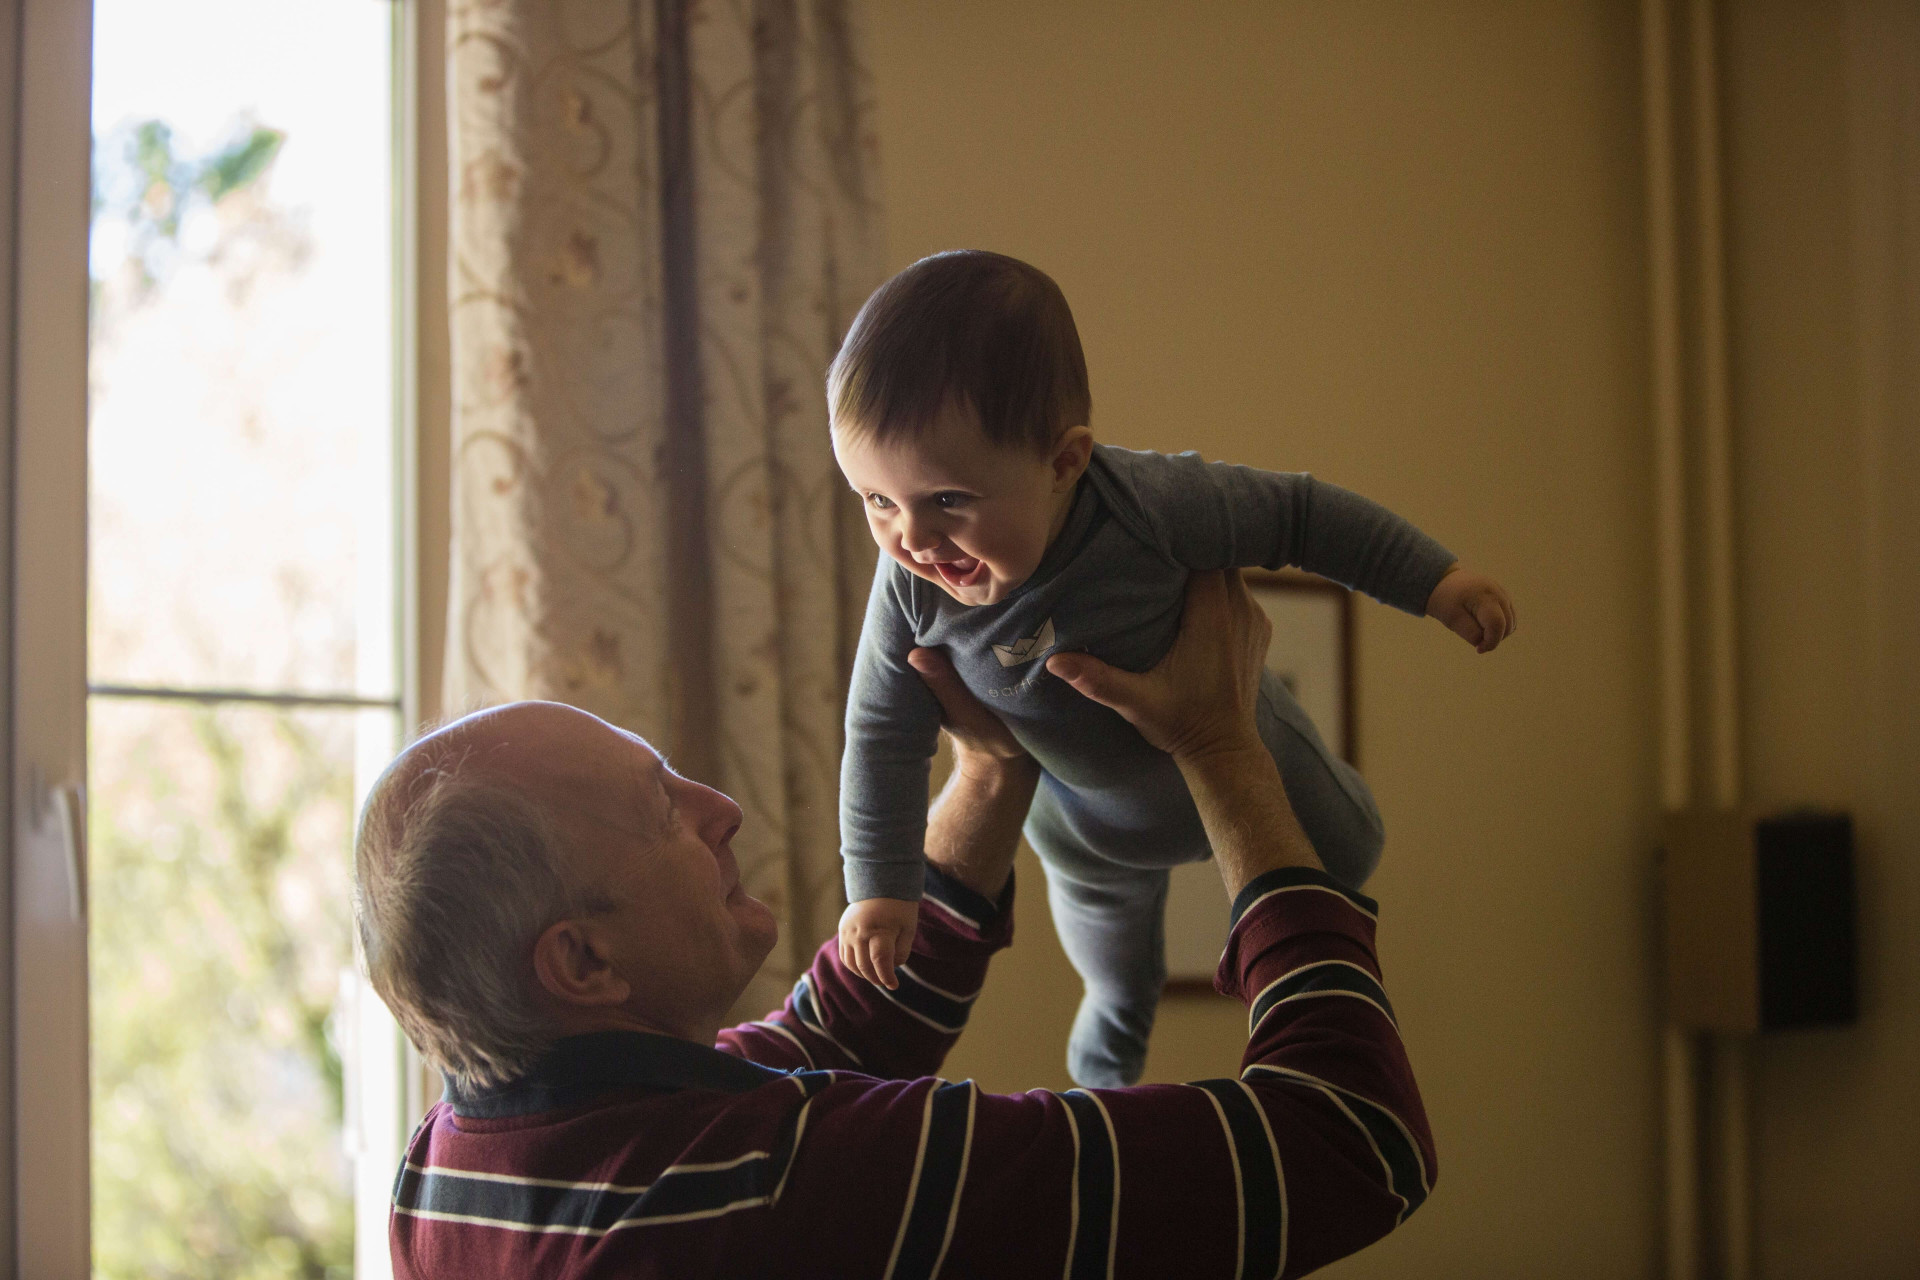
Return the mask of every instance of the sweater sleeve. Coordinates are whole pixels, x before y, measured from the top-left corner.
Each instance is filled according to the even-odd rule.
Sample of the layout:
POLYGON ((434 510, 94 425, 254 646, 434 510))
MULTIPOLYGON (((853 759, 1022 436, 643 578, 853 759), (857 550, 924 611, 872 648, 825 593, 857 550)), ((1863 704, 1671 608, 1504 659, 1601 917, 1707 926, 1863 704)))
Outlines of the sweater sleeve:
POLYGON ((897 967, 898 988, 891 991, 868 982, 841 964, 835 939, 823 944, 781 1008, 761 1020, 722 1030, 716 1048, 782 1070, 851 1070, 882 1078, 914 1078, 936 1073, 964 1027, 984 982, 991 955, 1011 943, 1013 884, 1011 877, 997 904, 928 865, 921 916, 910 958, 897 967))
POLYGON ((914 645, 914 632, 907 606, 912 577, 883 555, 876 570, 849 688, 840 791, 841 850, 848 901, 884 897, 916 902, 922 893, 930 763, 937 746, 940 717, 938 702, 906 660, 914 645))
POLYGON ((1418 616, 1424 614, 1428 597, 1456 559, 1445 547, 1384 506, 1306 473, 1276 473, 1233 464, 1206 462, 1196 453, 1165 455, 1111 451, 1112 470, 1127 498, 1176 562, 1196 571, 1238 567, 1299 567, 1418 616))
POLYGON ((1242 894, 1217 986, 1249 1003, 1252 1030, 1238 1077, 1121 1089, 993 1095, 968 1082, 836 1076, 815 1095, 767 1236, 788 1255, 819 1259, 822 1274, 953 1275, 1220 1278, 1302 1276, 1389 1233, 1425 1200, 1437 1172, 1431 1135, 1374 957, 1372 903, 1317 872, 1290 870, 1264 875, 1242 894))

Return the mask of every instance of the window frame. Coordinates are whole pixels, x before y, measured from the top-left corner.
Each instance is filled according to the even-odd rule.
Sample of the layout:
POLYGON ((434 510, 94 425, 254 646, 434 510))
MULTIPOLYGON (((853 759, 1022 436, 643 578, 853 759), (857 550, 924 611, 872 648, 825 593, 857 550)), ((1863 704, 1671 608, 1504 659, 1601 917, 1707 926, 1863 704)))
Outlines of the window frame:
MULTIPOLYGON (((422 696, 421 672, 437 675, 440 622, 422 626, 421 586, 445 596, 445 541, 424 557, 419 514, 424 501, 436 532, 446 529, 445 496, 446 388, 419 370, 423 326, 444 382, 445 268, 420 251, 445 248, 445 117, 443 101, 444 0, 384 0, 391 14, 394 601, 394 662, 399 698, 107 685, 88 690, 86 653, 88 256, 91 216, 92 0, 0 0, 0 295, 9 332, 0 348, 0 546, 0 694, 8 713, 0 725, 0 852, 10 868, 0 887, 0 1149, 0 1268, 17 1275, 85 1275, 91 1271, 88 965, 84 841, 88 694, 308 706, 377 707, 398 712, 401 739, 414 734, 438 699, 422 696), (420 464, 422 404, 439 451, 420 464), (430 227, 420 218, 422 180, 429 184, 430 227)), ((386 1245, 386 1193, 408 1130, 427 1105, 433 1082, 362 980, 365 1001, 355 1018, 370 1055, 387 1063, 379 1105, 361 1108, 364 1173, 356 1168, 356 1273, 367 1280, 391 1274, 386 1245)))
POLYGON ((90 1268, 87 947, 84 904, 85 646, 87 262, 90 209, 92 7, 89 0, 20 0, 6 16, 16 41, 9 66, 17 115, 10 136, 12 303, 10 310, 12 478, 10 760, 11 1001, 9 1215, 9 1263, 21 1275, 84 1275, 90 1268))

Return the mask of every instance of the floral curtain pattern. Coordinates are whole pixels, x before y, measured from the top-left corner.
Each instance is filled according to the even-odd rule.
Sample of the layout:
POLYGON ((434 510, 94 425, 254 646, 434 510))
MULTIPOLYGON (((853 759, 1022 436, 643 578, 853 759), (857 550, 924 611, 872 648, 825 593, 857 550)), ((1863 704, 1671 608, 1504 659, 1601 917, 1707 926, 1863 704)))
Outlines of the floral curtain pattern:
POLYGON ((873 107, 849 0, 462 0, 449 9, 453 214, 454 508, 446 703, 454 711, 526 696, 568 701, 649 738, 684 772, 731 794, 747 814, 734 846, 748 888, 780 916, 783 942, 741 1004, 755 1013, 772 1005, 834 925, 840 908, 836 791, 845 682, 873 559, 863 521, 830 456, 823 372, 858 306, 880 277, 873 107))

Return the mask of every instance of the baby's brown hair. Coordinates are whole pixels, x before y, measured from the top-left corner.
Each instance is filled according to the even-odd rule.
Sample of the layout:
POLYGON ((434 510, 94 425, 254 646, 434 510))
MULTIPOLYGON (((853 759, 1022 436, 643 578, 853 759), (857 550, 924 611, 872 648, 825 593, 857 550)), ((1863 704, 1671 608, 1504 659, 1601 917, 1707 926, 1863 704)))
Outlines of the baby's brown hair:
POLYGON ((1035 267, 1005 255, 977 250, 954 250, 921 259, 887 281, 864 303, 828 372, 828 396, 832 424, 880 441, 923 431, 950 401, 975 411, 987 438, 995 444, 1045 451, 1067 427, 1090 424, 1091 400, 1084 355, 1069 307, 1055 282, 1035 267))

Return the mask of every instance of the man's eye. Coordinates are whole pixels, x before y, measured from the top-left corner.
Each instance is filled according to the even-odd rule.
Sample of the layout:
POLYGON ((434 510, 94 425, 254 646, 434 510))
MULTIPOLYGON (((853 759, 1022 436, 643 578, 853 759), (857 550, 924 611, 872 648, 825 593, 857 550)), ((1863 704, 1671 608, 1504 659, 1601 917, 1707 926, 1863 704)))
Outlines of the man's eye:
POLYGON ((950 510, 965 506, 971 499, 971 495, 959 492, 949 491, 940 493, 935 496, 935 501, 941 508, 950 510))
POLYGON ((868 501, 875 508, 884 510, 891 509, 894 505, 891 500, 882 494, 874 493, 868 495, 868 501))

